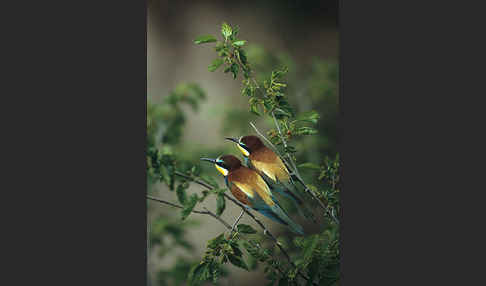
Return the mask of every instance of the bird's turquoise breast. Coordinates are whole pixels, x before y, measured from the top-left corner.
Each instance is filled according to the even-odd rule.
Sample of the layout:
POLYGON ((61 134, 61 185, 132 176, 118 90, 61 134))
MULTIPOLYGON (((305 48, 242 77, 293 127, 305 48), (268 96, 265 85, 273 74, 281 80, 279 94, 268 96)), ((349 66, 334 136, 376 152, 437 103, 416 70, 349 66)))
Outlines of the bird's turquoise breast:
POLYGON ((245 165, 249 168, 250 168, 250 161, 248 157, 244 156, 244 160, 243 160, 245 165))
POLYGON ((224 178, 226 186, 229 188, 231 188, 230 184, 229 183, 228 178, 226 175, 224 178))

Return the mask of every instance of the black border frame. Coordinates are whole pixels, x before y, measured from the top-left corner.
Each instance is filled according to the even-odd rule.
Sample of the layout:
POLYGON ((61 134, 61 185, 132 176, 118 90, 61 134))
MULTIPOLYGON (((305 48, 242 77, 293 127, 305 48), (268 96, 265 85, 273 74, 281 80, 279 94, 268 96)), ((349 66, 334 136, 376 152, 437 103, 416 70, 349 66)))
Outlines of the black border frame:
MULTIPOLYGON (((38 280, 82 285, 103 283, 137 285, 146 282, 145 120, 146 100, 146 1, 113 2, 83 1, 69 8, 61 4, 19 7, 19 14, 30 21, 28 25, 12 21, 10 35, 5 35, 5 42, 12 47, 6 54, 15 61, 5 65, 19 78, 6 80, 5 85, 10 85, 15 103, 7 106, 21 106, 5 121, 12 132, 3 136, 12 141, 4 160, 9 168, 20 172, 16 178, 5 174, 5 179, 10 185, 3 188, 5 195, 19 195, 16 199, 4 199, 16 207, 11 214, 26 214, 3 232, 13 237, 11 264, 19 266, 20 273, 12 278, 31 276, 38 280), (18 124, 19 115, 27 120, 27 124, 18 124)), ((475 75, 461 64, 477 62, 466 44, 454 42, 442 29, 468 31, 475 28, 466 21, 450 28, 451 18, 441 19, 440 15, 458 15, 457 7, 440 6, 440 14, 434 5, 390 2, 348 1, 341 0, 339 5, 341 106, 340 141, 343 180, 346 165, 346 186, 342 188, 341 239, 341 278, 344 285, 344 272, 348 284, 409 285, 425 282, 427 277, 433 279, 433 283, 459 281, 464 284, 472 277, 467 269, 455 267, 453 262, 466 260, 443 255, 454 245, 463 245, 450 239, 451 227, 443 222, 467 223, 471 216, 461 222, 457 218, 461 213, 448 194, 466 189, 462 177, 451 171, 451 166, 465 166, 446 151, 470 148, 446 141, 453 126, 457 132, 459 123, 450 121, 450 113, 440 114, 446 107, 457 111, 456 102, 445 102, 446 95, 457 96, 462 86, 475 95, 480 89, 472 86, 475 75), (452 54, 470 58, 458 61, 448 60, 452 54), (442 118, 451 128, 441 128, 442 118), (454 69, 463 71, 465 76, 457 76, 454 69), (344 118, 344 93, 347 100, 344 118), (344 128, 347 142, 344 148, 344 128)))

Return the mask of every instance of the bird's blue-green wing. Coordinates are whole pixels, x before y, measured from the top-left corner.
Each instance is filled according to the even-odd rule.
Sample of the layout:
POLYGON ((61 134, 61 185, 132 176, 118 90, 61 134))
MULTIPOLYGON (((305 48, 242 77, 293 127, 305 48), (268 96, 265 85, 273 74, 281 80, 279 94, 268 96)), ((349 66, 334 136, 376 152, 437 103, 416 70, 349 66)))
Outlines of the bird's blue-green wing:
POLYGON ((303 230, 301 226, 296 223, 291 219, 280 205, 273 195, 272 196, 273 205, 269 205, 259 196, 256 191, 254 197, 249 199, 251 203, 253 209, 257 211, 263 215, 279 223, 283 224, 287 226, 294 232, 298 234, 303 235, 303 230))
MULTIPOLYGON (((304 204, 304 200, 298 195, 297 188, 291 178, 288 182, 284 182, 276 181, 271 178, 262 172, 258 172, 266 183, 267 183, 271 190, 285 197, 285 198, 290 199, 301 216, 316 222, 315 216, 313 214, 304 204)), ((247 166, 251 169, 257 171, 249 158, 245 157, 247 166)))

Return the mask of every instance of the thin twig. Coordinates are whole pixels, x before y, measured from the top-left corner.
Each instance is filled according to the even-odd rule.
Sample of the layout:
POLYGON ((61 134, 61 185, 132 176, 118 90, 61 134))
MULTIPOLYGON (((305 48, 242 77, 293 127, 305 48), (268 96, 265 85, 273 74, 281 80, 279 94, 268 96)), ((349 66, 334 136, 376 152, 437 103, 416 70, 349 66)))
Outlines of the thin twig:
POLYGON ((233 232, 235 227, 243 215, 244 214, 244 210, 242 210, 240 214, 235 221, 232 226, 230 234, 230 236, 233 232))
MULTIPOLYGON (((278 241, 270 232, 261 221, 257 218, 242 204, 234 199, 230 197, 225 193, 222 193, 225 197, 237 205, 257 223, 263 230, 265 235, 268 235, 273 241, 284 255, 290 264, 295 268, 297 267, 288 254, 278 241)), ((175 175, 185 178, 200 185, 205 187, 210 190, 214 189, 213 187, 197 179, 180 172, 175 171, 175 175)), ((298 273, 305 280, 309 281, 309 278, 303 274, 299 270, 298 273)), ((316 283, 312 282, 314 285, 318 285, 316 283)))
POLYGON ((229 229, 231 229, 231 226, 218 216, 210 211, 205 207, 204 208, 208 214, 216 219, 222 223, 229 229))
MULTIPOLYGON (((277 128, 279 134, 281 138, 279 139, 281 139, 285 149, 287 148, 287 144, 282 134, 280 127, 280 125, 277 120, 275 116, 274 111, 272 111, 272 117, 277 128)), ((289 157, 290 160, 290 155, 288 155, 289 157)), ((289 154, 288 152, 285 153, 289 154)))
POLYGON ((205 187, 211 190, 214 188, 208 184, 207 184, 204 182, 196 179, 190 176, 178 171, 174 171, 175 175, 185 178, 189 180, 205 187))
MULTIPOLYGON (((209 215, 215 218, 219 221, 227 228, 231 230, 231 226, 226 222, 218 216, 210 211, 206 208, 204 206, 205 211, 201 211, 193 210, 191 212, 199 214, 204 214, 209 215)), ((174 207, 182 209, 185 207, 176 204, 147 195, 147 197, 148 199, 174 207)))
POLYGON ((273 145, 273 143, 269 140, 261 133, 260 132, 252 122, 250 122, 250 124, 257 133, 259 135, 272 147, 273 151, 277 154, 279 153, 277 148, 273 145))

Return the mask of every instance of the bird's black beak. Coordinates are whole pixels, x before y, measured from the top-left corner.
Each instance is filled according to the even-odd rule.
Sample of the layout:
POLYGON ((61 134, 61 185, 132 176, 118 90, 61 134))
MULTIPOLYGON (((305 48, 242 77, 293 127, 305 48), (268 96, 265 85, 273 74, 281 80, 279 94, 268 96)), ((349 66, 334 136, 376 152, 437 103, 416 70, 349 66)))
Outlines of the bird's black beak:
POLYGON ((225 139, 232 141, 238 144, 239 143, 238 139, 234 138, 226 137, 225 139))
POLYGON ((206 158, 200 158, 200 160, 204 161, 208 161, 212 163, 216 163, 216 159, 206 158))

